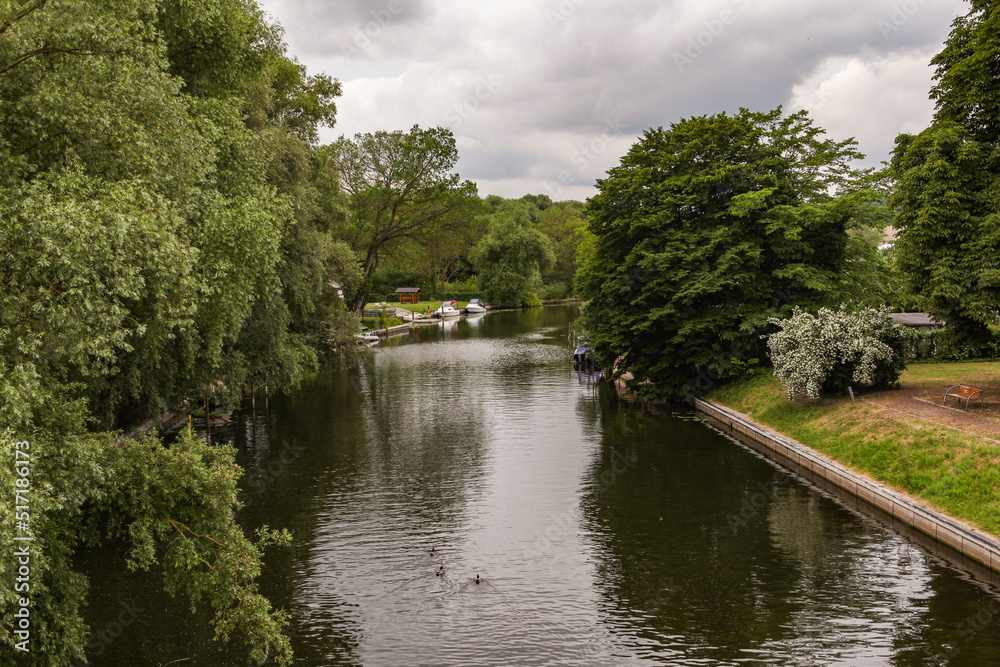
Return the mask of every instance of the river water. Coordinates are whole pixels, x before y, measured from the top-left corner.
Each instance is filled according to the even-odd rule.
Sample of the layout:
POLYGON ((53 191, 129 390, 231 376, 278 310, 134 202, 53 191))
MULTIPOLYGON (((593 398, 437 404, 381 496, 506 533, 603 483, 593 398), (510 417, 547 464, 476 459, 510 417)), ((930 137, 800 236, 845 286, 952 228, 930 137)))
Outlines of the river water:
MULTIPOLYGON (((247 471, 241 520, 249 529, 264 523, 293 531, 295 545, 269 553, 260 589, 288 613, 297 665, 930 665, 1000 664, 1000 596, 869 519, 854 513, 710 429, 685 411, 654 414, 617 400, 609 388, 573 371, 568 362, 567 335, 574 307, 497 313, 423 329, 381 344, 356 367, 323 372, 291 395, 245 405, 231 434, 247 471)), ((206 616, 164 596, 156 575, 124 573, 119 553, 106 552, 87 561, 93 594, 87 622, 105 638, 92 641, 91 665, 248 665, 246 653, 212 643, 206 616), (140 609, 124 626, 114 624, 125 604, 140 609)))

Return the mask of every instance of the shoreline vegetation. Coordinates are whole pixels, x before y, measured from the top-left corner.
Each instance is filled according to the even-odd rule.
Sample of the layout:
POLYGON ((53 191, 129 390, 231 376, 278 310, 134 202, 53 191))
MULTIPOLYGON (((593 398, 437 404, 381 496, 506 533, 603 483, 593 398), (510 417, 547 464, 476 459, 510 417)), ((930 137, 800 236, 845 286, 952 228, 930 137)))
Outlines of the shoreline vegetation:
POLYGON ((939 407, 945 388, 958 382, 996 388, 1000 381, 1000 362, 915 364, 902 374, 899 390, 856 394, 857 403, 846 396, 813 401, 798 399, 790 402, 779 381, 763 370, 733 383, 709 391, 705 398, 743 413, 755 421, 820 452, 847 467, 910 497, 927 507, 947 515, 1000 540, 1000 407, 996 402, 997 393, 987 397, 986 409, 971 408, 967 413, 939 407), (937 395, 936 405, 929 399, 937 395))
MULTIPOLYGON (((364 311, 401 308, 419 314, 438 309, 444 301, 433 301, 421 302, 417 304, 411 304, 389 303, 385 305, 373 302, 365 304, 364 311)), ((577 304, 581 303, 580 299, 573 297, 563 299, 543 300, 540 306, 530 306, 533 307, 540 307, 577 304)), ((488 303, 487 310, 520 310, 528 307, 522 306, 493 306, 488 303)), ((468 305, 468 301, 462 301, 458 300, 456 308, 463 309, 468 305)))

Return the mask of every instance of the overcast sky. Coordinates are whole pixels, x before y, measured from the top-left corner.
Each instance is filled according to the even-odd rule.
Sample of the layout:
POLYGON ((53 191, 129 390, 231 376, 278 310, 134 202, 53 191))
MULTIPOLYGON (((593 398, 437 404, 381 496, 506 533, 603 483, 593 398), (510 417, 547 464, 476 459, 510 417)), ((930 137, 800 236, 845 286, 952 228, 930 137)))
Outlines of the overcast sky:
POLYGON ((684 117, 748 108, 763 111, 783 105, 787 111, 806 108, 834 140, 855 137, 870 166, 887 159, 896 134, 924 129, 932 116, 930 58, 941 49, 953 19, 969 9, 961 0, 441 0, 259 0, 263 8, 284 27, 289 51, 313 73, 324 72, 344 83, 335 127, 321 133, 324 144, 343 134, 443 125, 453 129, 459 149, 458 173, 478 184, 480 193, 512 197, 545 192, 555 199, 584 199, 594 193, 594 183, 623 156, 645 128, 668 125, 684 117))

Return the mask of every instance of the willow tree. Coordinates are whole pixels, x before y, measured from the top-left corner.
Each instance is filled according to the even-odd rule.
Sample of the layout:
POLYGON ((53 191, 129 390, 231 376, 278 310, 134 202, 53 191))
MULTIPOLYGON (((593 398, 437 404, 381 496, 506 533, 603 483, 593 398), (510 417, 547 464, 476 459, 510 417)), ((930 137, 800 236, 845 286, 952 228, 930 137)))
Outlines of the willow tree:
MULTIPOLYGON (((241 640, 258 662, 291 660, 290 643, 281 630, 286 617, 255 589, 264 547, 287 538, 268 529, 247 537, 235 521, 239 472, 232 447, 209 447, 187 432, 170 449, 152 437, 139 443, 123 439, 120 431, 167 409, 190 409, 208 387, 226 387, 238 398, 245 376, 264 365, 292 384, 330 338, 330 327, 350 325, 330 283, 353 271, 353 260, 334 237, 343 206, 326 186, 331 177, 315 157, 316 126, 333 121, 338 84, 324 76, 309 76, 284 50, 279 31, 252 0, 17 0, 0 4, 0 363, 0 455, 13 462, 16 441, 30 444, 31 521, 22 529, 7 510, 0 521, 0 543, 12 545, 15 534, 32 531, 31 652, 21 655, 23 664, 65 665, 84 657, 88 630, 82 619, 88 579, 75 567, 83 545, 127 545, 129 566, 160 571, 167 590, 210 612, 218 638, 241 640)), ((0 555, 0 615, 9 620, 21 597, 12 588, 16 561, 10 548, 0 555)), ((0 653, 11 656, 20 639, 7 622, 0 624, 0 653)), ((0 497, 12 500, 17 482, 10 466, 0 468, 0 497)))
MULTIPOLYGON (((363 281, 367 281, 378 265, 380 255, 389 252, 403 239, 427 240, 451 229, 459 229, 467 225, 480 206, 475 184, 451 172, 459 159, 454 137, 449 129, 440 127, 425 129, 414 126, 409 132, 395 131, 358 134, 352 139, 342 137, 328 147, 326 153, 340 174, 340 184, 350 201, 351 217, 348 227, 348 237, 361 262, 363 281)), ((354 310, 360 312, 368 295, 363 287, 357 297, 354 310)))
POLYGON ((541 287, 541 274, 554 264, 555 258, 551 240, 533 226, 525 204, 518 202, 507 202, 490 216, 489 231, 475 248, 472 258, 478 272, 478 285, 485 293, 486 297, 493 305, 509 307, 520 307, 526 295, 541 287))
POLYGON ((936 83, 930 93, 937 106, 932 126, 915 136, 904 134, 897 137, 890 171, 897 181, 891 202, 898 212, 894 226, 900 231, 895 245, 899 264, 908 279, 908 287, 920 298, 923 307, 946 323, 946 348, 955 356, 976 356, 990 352, 996 336, 989 330, 1000 310, 1000 186, 1000 58, 1000 3, 973 0, 971 13, 956 19, 944 50, 933 59, 936 83))

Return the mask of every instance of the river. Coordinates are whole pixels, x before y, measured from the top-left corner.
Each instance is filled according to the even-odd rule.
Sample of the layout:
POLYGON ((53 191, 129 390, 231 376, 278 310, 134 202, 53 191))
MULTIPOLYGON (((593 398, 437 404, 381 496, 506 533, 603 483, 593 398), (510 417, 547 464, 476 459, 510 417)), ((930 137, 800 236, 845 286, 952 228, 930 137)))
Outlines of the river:
MULTIPOLYGON (((229 434, 246 469, 241 520, 249 530, 263 523, 292 530, 295 545, 269 552, 260 589, 289 614, 296 665, 848 665, 998 664, 1000 653, 1000 596, 869 518, 860 516, 707 427, 683 409, 654 414, 618 400, 606 385, 592 382, 570 368, 566 346, 573 306, 489 314, 420 330, 380 344, 355 367, 325 371, 291 394, 245 404, 229 434)), ((246 653, 212 643, 206 616, 164 596, 157 575, 123 571, 120 553, 107 551, 86 560, 93 591, 87 619, 94 631, 116 630, 91 658, 92 665, 248 665, 246 653), (140 609, 125 627, 113 626, 124 604, 140 609)))

